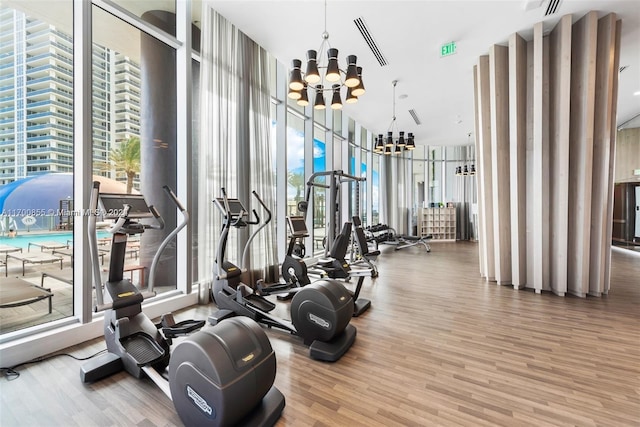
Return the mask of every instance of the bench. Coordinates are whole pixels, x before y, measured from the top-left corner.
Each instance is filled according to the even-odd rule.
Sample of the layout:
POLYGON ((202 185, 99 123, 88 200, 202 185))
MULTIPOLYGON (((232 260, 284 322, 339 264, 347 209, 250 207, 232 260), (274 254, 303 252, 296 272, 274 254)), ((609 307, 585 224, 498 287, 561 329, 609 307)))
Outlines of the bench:
MULTIPOLYGON (((145 275, 146 267, 142 265, 126 265, 122 268, 124 273, 129 272, 130 274, 130 280, 133 284, 133 273, 137 271, 138 275, 139 282, 138 284, 141 289, 145 286, 145 275)), ((103 269, 103 272, 108 272, 108 269, 103 269)))

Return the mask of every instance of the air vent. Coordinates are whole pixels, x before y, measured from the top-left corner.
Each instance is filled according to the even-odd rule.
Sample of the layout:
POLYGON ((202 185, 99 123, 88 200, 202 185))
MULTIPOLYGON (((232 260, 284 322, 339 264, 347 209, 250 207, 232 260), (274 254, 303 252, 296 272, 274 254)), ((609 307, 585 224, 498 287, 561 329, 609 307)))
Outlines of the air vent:
POLYGON ((562 0, 549 0, 544 16, 549 16, 555 14, 559 9, 562 2, 562 0))
POLYGON ((622 65, 624 66, 620 66, 619 71, 619 73, 621 73, 626 70, 629 66, 627 65, 622 65))
POLYGON ((365 24, 364 20, 361 17, 354 20, 356 26, 360 32, 366 43, 381 66, 386 66, 387 62, 384 56, 381 52, 376 43, 365 24))
POLYGON ((414 109, 410 109, 409 112, 409 113, 417 125, 421 125, 421 122, 416 113, 414 109))

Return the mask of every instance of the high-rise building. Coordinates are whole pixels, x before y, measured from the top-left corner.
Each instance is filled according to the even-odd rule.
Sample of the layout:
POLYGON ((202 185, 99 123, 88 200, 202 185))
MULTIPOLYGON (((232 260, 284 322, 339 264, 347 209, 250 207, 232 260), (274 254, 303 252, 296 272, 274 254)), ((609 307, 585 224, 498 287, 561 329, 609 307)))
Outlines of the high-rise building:
MULTIPOLYGON (((17 10, 2 7, 0 11, 0 135, 0 185, 26 177, 49 172, 71 172, 73 168, 73 102, 72 37, 52 25, 30 17, 17 10)), ((108 167, 109 153, 113 144, 139 135, 140 99, 140 74, 139 65, 123 55, 101 46, 93 44, 93 156, 95 173, 115 178, 113 169, 108 167)))

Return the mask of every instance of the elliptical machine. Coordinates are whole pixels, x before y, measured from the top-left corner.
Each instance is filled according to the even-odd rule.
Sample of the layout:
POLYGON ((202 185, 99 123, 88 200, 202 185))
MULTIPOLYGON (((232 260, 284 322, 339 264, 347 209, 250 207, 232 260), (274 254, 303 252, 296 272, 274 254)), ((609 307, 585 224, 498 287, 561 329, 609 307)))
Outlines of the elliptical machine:
POLYGON ((309 346, 309 354, 312 359, 327 361, 336 361, 352 346, 356 336, 356 328, 349 323, 353 314, 354 304, 351 295, 343 285, 336 281, 321 280, 301 288, 297 288, 290 305, 291 321, 281 319, 270 313, 276 305, 241 282, 242 269, 225 259, 225 251, 230 227, 239 228, 260 222, 257 212, 253 210, 255 221, 249 220, 248 211, 238 199, 229 199, 223 187, 222 198, 215 200, 216 206, 222 210, 224 220, 215 262, 215 277, 212 289, 212 297, 219 309, 209 317, 209 322, 215 325, 225 319, 235 316, 246 316, 269 327, 278 328, 302 337, 304 344, 309 346))
POLYGON ((202 328, 206 322, 189 320, 176 324, 171 314, 165 314, 157 326, 141 311, 144 298, 154 295, 155 268, 164 248, 188 222, 188 213, 168 187, 163 187, 183 215, 183 222, 165 238, 153 260, 147 292, 141 292, 127 279, 122 278, 128 235, 142 234, 146 228, 162 229, 165 223, 155 208, 147 205, 142 195, 99 194, 99 182, 94 182, 91 197, 90 209, 94 214, 89 217, 89 248, 91 252, 96 299, 95 311, 104 310, 104 332, 108 353, 86 363, 81 367, 81 381, 92 382, 124 370, 137 378, 147 376, 173 401, 177 414, 186 426, 216 426, 241 424, 271 426, 277 421, 284 407, 284 396, 273 385, 276 369, 275 355, 266 335, 259 325, 249 319, 230 319, 213 328, 197 332, 183 339, 170 351, 172 339, 202 328), (103 290, 100 276, 96 232, 96 215, 103 212, 105 219, 117 220, 110 230, 113 235, 109 274, 103 290), (156 219, 153 225, 141 223, 142 219, 156 219))

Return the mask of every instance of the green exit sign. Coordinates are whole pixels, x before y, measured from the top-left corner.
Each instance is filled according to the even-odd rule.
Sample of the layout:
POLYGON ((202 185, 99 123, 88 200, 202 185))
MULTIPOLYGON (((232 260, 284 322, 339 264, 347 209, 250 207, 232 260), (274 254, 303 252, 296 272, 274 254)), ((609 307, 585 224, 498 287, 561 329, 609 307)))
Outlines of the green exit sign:
POLYGON ((456 42, 451 42, 442 45, 440 55, 441 53, 441 57, 444 57, 452 55, 456 53, 457 45, 456 47, 456 42))

